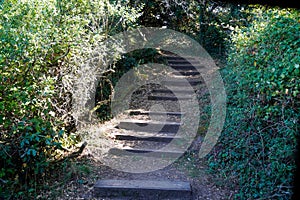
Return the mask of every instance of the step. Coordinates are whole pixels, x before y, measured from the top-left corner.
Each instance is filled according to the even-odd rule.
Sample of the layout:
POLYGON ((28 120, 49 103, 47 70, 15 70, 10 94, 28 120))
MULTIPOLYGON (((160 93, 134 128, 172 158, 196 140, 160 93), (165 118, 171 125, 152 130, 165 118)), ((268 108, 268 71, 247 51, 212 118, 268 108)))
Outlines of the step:
POLYGON ((187 83, 185 82, 188 81, 191 86, 194 86, 199 84, 203 82, 199 79, 186 79, 186 81, 184 81, 180 79, 176 80, 171 80, 163 81, 162 83, 167 85, 174 86, 186 86, 187 83))
POLYGON ((165 115, 180 116, 184 115, 184 113, 180 112, 165 112, 151 111, 135 110, 130 110, 129 113, 131 115, 165 115))
POLYGON ((183 64, 196 65, 200 63, 198 61, 193 59, 189 60, 184 60, 180 59, 182 60, 174 59, 169 59, 167 60, 170 65, 183 64))
POLYGON ((137 156, 137 154, 144 157, 167 158, 177 158, 181 156, 186 152, 182 151, 166 151, 159 149, 142 149, 125 147, 123 148, 113 148, 109 149, 108 154, 119 156, 137 156))
POLYGON ((202 65, 199 65, 199 63, 197 64, 192 64, 187 61, 185 62, 187 63, 169 63, 169 66, 174 67, 180 67, 184 69, 185 68, 190 68, 188 67, 197 68, 206 68, 202 65))
POLYGON ((123 120, 121 121, 120 121, 117 127, 121 129, 131 130, 135 130, 141 132, 173 132, 171 133, 177 132, 179 128, 181 125, 181 123, 175 122, 168 122, 170 121, 164 122, 155 121, 135 120, 123 120))
POLYGON ((167 143, 173 140, 183 140, 183 138, 175 135, 171 136, 173 135, 159 134, 160 135, 154 134, 145 133, 141 134, 126 134, 118 133, 114 135, 117 140, 121 140, 138 141, 144 141, 161 142, 167 142, 167 143))
POLYGON ((172 65, 174 64, 169 64, 169 66, 176 70, 195 70, 200 68, 199 66, 199 68, 196 66, 194 66, 190 64, 180 64, 176 65, 178 64, 174 65, 176 64, 172 65))
POLYGON ((171 55, 165 55, 164 58, 168 60, 185 60, 189 61, 192 60, 196 60, 196 58, 191 56, 188 56, 182 57, 174 55, 175 56, 171 55))
POLYGON ((148 95, 148 100, 168 100, 172 101, 185 100, 189 100, 192 98, 190 97, 182 97, 168 96, 164 96, 150 95, 149 97, 148 95))
POLYGON ((122 180, 108 179, 106 180, 99 180, 95 183, 93 193, 94 198, 107 198, 111 197, 120 199, 126 197, 129 199, 158 200, 167 199, 175 199, 191 200, 192 192, 190 183, 185 181, 176 181, 166 180, 162 181, 156 180, 122 180))
POLYGON ((153 88, 152 93, 166 93, 170 94, 168 93, 173 94, 190 94, 190 95, 194 94, 194 91, 186 90, 177 90, 161 89, 154 89, 153 88))
POLYGON ((189 69, 201 69, 206 68, 202 65, 196 64, 191 64, 187 62, 185 63, 169 63, 168 65, 173 68, 176 69, 186 69, 184 70, 189 69))
POLYGON ((189 70, 191 71, 182 71, 172 72, 173 75, 178 75, 193 76, 200 75, 200 72, 196 71, 195 71, 189 70))

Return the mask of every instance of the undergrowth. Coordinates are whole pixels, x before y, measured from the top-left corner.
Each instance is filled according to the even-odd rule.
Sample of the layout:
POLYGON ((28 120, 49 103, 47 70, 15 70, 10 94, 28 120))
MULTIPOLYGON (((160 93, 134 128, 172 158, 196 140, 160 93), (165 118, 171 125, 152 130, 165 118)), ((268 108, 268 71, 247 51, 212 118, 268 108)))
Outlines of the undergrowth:
POLYGON ((291 195, 291 186, 295 167, 294 156, 296 137, 299 132, 299 101, 300 97, 299 86, 300 41, 299 34, 300 27, 299 25, 300 15, 299 11, 287 9, 269 9, 255 6, 251 12, 253 21, 249 27, 236 29, 232 37, 231 49, 229 53, 227 66, 222 71, 228 97, 227 117, 224 129, 218 145, 209 157, 210 170, 217 171, 229 179, 239 180, 235 182, 239 187, 239 192, 234 198, 241 199, 289 199, 291 195))

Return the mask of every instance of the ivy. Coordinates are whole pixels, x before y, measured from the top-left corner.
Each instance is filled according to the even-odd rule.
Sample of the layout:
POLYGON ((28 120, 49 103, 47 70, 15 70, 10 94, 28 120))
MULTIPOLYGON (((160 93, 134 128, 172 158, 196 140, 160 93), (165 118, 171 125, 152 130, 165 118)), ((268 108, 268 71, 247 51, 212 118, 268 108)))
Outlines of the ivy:
POLYGON ((288 9, 269 8, 254 6, 248 11, 252 14, 249 15, 250 25, 245 27, 237 27, 232 35, 228 59, 228 66, 222 71, 227 87, 229 102, 226 126, 220 140, 220 150, 215 150, 210 159, 211 169, 220 171, 239 185, 239 192, 235 197, 239 199, 289 199, 291 195, 291 188, 293 173, 295 166, 293 155, 295 150, 296 137, 299 132, 299 99, 300 95, 299 68, 300 59, 299 54, 299 46, 300 42, 299 33, 300 27, 299 23, 300 17, 299 11, 288 9))

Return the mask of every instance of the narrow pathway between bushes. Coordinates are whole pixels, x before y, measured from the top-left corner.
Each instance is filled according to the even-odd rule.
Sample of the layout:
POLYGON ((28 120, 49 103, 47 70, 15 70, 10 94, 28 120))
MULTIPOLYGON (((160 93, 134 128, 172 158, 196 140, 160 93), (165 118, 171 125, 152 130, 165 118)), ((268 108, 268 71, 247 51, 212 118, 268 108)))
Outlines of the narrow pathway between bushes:
MULTIPOLYGON (((190 133, 177 134, 185 125, 182 120, 186 114, 181 108, 188 108, 187 112, 198 114, 193 109, 191 102, 194 97, 199 102, 201 115, 204 115, 203 107, 210 101, 204 100, 207 90, 199 73, 195 68, 197 63, 192 57, 187 60, 171 54, 165 55, 168 64, 175 71, 168 72, 164 84, 172 86, 172 90, 157 84, 144 85, 132 94, 130 108, 114 119, 100 126, 101 131, 91 135, 88 141, 88 147, 85 151, 85 158, 82 165, 92 166, 89 175, 80 177, 66 185, 64 192, 59 199, 168 199, 230 199, 234 192, 225 182, 208 174, 204 162, 198 159, 196 154, 199 150, 205 129, 205 124, 200 121, 200 127, 197 135, 192 137, 193 141, 189 148, 185 147, 188 142, 186 138, 190 133)), ((188 132, 190 128, 182 129, 188 132)), ((192 123, 185 126, 193 126, 192 123)))

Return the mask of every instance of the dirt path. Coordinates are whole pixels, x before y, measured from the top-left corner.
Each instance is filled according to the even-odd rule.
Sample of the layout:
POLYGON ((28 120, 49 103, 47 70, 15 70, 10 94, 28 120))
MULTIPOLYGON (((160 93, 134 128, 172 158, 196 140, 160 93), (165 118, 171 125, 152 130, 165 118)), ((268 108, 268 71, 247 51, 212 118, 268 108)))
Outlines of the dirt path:
MULTIPOLYGON (((192 200, 198 200, 209 199, 213 200, 224 199, 232 199, 234 191, 225 185, 226 183, 221 180, 214 177, 206 171, 207 167, 202 163, 198 161, 190 155, 180 159, 175 163, 163 169, 148 173, 138 174, 127 173, 114 170, 104 165, 98 161, 93 160, 91 156, 85 155, 77 165, 88 166, 90 169, 90 174, 76 177, 64 186, 63 193, 57 199, 65 200, 70 199, 105 199, 109 200, 111 198, 93 198, 93 190, 95 182, 100 179, 120 179, 127 180, 131 179, 148 180, 175 180, 190 181, 192 189, 192 200)), ((113 199, 119 199, 118 197, 113 199)))

